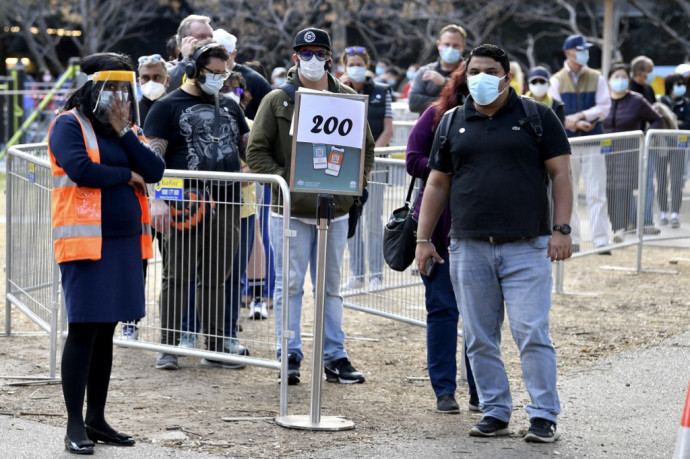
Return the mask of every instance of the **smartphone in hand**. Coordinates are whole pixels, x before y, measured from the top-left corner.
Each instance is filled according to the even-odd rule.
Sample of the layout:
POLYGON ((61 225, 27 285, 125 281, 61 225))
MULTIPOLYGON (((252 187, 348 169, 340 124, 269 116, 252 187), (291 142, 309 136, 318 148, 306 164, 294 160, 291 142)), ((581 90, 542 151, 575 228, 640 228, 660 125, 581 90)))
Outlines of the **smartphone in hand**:
POLYGON ((434 274, 434 273, 437 263, 436 259, 433 256, 428 258, 426 262, 425 267, 426 276, 430 278, 432 278, 434 274))

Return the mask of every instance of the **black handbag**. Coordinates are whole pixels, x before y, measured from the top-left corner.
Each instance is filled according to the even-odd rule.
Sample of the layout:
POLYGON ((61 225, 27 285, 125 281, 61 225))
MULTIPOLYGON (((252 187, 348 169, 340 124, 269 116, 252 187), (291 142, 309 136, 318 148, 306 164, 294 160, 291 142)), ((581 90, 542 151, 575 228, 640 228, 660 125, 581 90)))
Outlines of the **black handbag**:
POLYGON ((410 203, 416 179, 413 177, 410 183, 404 206, 394 210, 391 215, 388 222, 385 226, 383 240, 383 253, 384 259, 390 268, 397 271, 405 271, 412 263, 415 257, 416 243, 417 221, 414 217, 414 205, 411 209, 410 203))

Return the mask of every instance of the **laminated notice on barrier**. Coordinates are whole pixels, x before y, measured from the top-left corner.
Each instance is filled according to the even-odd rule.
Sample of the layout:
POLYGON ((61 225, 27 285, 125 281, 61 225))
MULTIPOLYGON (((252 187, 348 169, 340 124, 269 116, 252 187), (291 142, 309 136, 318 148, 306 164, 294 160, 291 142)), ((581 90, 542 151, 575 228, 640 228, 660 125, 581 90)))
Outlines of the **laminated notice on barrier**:
POLYGON ((612 151, 612 140, 610 139, 606 139, 601 141, 601 154, 605 154, 613 152, 612 151))
POLYGON ((33 163, 29 163, 28 166, 28 179, 29 183, 35 183, 35 164, 33 163))
POLYGON ((184 192, 184 179, 180 178, 164 178, 154 185, 155 192, 155 199, 174 200, 182 200, 184 192))
POLYGON ((679 136, 678 139, 678 144, 677 148, 688 148, 688 136, 679 136))

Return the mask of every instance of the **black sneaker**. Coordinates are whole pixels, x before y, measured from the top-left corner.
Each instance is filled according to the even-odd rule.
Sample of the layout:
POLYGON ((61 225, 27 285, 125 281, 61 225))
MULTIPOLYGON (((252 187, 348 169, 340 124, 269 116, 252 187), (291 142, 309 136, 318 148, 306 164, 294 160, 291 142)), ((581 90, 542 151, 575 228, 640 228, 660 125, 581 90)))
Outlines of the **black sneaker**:
POLYGON ((554 442, 560 438, 560 434, 557 430, 557 426, 554 422, 541 418, 534 418, 529 421, 531 425, 523 439, 528 442, 549 443, 554 442))
POLYGON ((348 359, 344 357, 325 365, 325 372, 327 381, 345 384, 361 383, 365 382, 365 378, 362 373, 358 371, 353 367, 348 359))
POLYGON ((485 416, 480 423, 476 424, 470 429, 469 434, 470 436, 489 437, 509 435, 508 423, 489 416, 485 416))
MULTIPOLYGON (((288 377, 288 385, 298 385, 300 382, 300 362, 295 354, 290 354, 288 357, 288 369, 287 373, 288 377)), ((278 376, 279 383, 281 379, 280 370, 278 376)))
POLYGON ((478 394, 470 394, 469 398, 468 407, 469 411, 476 412, 480 412, 479 401, 478 394))
POLYGON ((453 394, 445 394, 437 397, 437 412, 448 414, 457 414, 461 411, 454 397, 453 394))

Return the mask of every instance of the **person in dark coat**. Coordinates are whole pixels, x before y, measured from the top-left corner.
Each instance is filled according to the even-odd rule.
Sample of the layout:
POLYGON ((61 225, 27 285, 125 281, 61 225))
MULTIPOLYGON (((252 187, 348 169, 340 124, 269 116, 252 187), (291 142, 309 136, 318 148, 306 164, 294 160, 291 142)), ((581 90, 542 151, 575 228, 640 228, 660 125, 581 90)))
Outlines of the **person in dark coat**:
POLYGON ((146 314, 142 259, 151 254, 150 222, 145 184, 160 181, 166 164, 145 142, 138 126, 134 67, 128 55, 101 53, 83 58, 80 69, 89 76, 86 83, 69 96, 62 112, 51 125, 48 142, 53 178, 53 233, 56 257, 61 271, 68 321, 68 335, 63 348, 61 375, 67 415, 66 449, 73 454, 92 454, 95 442, 131 447, 135 442, 130 436, 116 431, 105 419, 105 409, 113 357, 113 333, 118 322, 140 319, 146 314), (86 415, 81 414, 87 392, 86 415))

